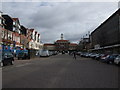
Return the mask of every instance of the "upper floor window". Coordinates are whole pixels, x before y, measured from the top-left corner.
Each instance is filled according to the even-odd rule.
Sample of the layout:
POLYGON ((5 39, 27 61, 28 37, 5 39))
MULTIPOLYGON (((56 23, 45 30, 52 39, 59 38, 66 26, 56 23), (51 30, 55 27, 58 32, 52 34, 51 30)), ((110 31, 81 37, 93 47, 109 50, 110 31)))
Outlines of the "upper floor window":
POLYGON ((15 21, 14 23, 13 21, 13 25, 16 25, 15 21))

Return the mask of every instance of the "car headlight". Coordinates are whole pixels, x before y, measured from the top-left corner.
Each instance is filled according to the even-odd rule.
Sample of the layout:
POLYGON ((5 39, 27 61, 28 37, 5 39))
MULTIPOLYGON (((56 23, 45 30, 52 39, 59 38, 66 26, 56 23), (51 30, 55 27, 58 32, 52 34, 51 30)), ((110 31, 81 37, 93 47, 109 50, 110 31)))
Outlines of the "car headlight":
POLYGON ((9 56, 5 55, 4 57, 7 58, 9 56))

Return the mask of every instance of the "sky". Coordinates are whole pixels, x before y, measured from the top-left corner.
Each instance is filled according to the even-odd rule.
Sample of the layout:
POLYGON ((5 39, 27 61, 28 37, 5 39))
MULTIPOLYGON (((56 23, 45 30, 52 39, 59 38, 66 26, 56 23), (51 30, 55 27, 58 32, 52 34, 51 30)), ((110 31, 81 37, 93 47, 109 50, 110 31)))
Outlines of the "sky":
POLYGON ((60 38, 61 33, 65 34, 64 35, 64 39, 71 40, 69 41, 78 43, 81 39, 81 38, 85 37, 88 32, 90 32, 94 31, 97 27, 109 17, 118 9, 118 3, 116 2, 3 2, 2 5, 2 11, 3 13, 15 18, 19 18, 21 26, 22 25, 23 25, 28 28, 33 28, 39 32, 41 36, 41 41, 45 43, 52 43, 60 38))

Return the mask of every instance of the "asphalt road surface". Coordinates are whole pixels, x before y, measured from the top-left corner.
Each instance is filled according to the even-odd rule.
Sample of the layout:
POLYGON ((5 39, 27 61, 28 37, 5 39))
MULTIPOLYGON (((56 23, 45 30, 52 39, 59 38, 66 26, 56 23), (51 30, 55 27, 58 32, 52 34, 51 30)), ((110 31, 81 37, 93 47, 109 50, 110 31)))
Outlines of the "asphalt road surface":
POLYGON ((2 75, 2 87, 5 88, 118 88, 119 83, 118 82, 118 68, 120 67, 113 65, 111 65, 99 62, 100 61, 93 60, 89 58, 82 58, 78 56, 76 61, 73 57, 68 55, 55 55, 57 56, 53 56, 44 58, 34 59, 35 60, 21 61, 22 63, 15 64, 12 66, 6 66, 3 68, 2 75))

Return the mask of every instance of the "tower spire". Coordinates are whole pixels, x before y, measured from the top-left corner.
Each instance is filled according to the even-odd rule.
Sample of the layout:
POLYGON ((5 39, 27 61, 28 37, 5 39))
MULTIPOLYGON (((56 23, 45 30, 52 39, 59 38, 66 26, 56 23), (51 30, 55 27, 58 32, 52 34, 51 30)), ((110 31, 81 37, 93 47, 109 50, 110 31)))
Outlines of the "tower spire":
POLYGON ((61 34, 61 40, 63 40, 63 34, 61 34))

